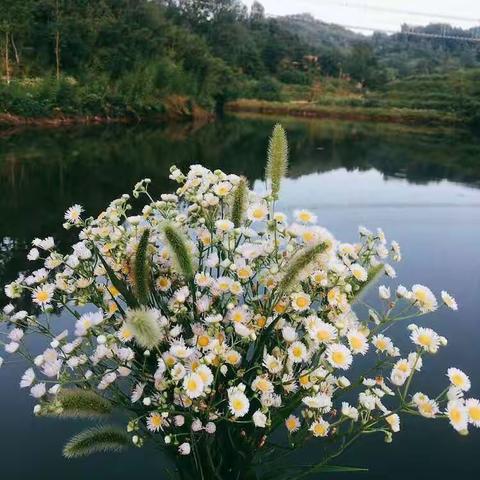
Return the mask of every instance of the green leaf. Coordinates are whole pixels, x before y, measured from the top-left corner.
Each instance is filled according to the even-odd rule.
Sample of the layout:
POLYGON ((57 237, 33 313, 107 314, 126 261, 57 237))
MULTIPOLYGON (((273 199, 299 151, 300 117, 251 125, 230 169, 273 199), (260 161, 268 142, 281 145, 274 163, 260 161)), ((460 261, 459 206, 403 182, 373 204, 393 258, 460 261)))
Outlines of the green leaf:
POLYGON ((104 259, 98 251, 97 253, 107 273, 107 275, 112 284, 120 293, 124 298, 128 306, 134 308, 138 306, 138 301, 131 292, 126 284, 119 279, 118 278, 113 270, 104 259))
POLYGON ((66 389, 60 391, 57 398, 61 405, 62 409, 56 416, 63 418, 95 418, 108 415, 112 412, 113 407, 110 401, 89 390, 75 389, 66 389))
POLYGON ((351 300, 352 304, 356 302, 361 299, 368 289, 375 284, 375 283, 379 278, 384 269, 384 265, 382 264, 369 268, 367 280, 361 284, 359 288, 355 293, 351 300))
POLYGON ((97 426, 83 431, 70 439, 63 449, 63 455, 67 458, 77 458, 87 456, 95 453, 108 452, 118 452, 126 448, 130 445, 130 437, 122 430, 114 426, 97 426))
POLYGON ((352 472, 366 472, 369 470, 366 468, 346 466, 325 465, 317 467, 314 465, 307 465, 303 466, 300 466, 300 468, 313 468, 312 473, 331 473, 352 472))

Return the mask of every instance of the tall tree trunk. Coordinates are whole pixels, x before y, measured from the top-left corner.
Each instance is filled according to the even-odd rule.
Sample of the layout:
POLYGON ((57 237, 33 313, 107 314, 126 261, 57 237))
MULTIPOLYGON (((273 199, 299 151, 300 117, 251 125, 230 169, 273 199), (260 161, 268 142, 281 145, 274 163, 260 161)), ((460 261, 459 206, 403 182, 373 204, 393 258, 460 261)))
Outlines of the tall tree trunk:
POLYGON ((10 82, 10 75, 9 54, 9 32, 10 31, 6 30, 5 35, 5 55, 4 59, 5 63, 5 71, 6 81, 8 85, 10 82))
POLYGON ((55 40, 55 47, 56 67, 56 74, 57 82, 60 78, 60 33, 58 29, 59 28, 57 28, 55 40))
POLYGON ((18 67, 19 64, 20 66, 20 56, 15 42, 13 33, 12 32, 10 36, 11 42, 11 43, 15 57, 15 61, 18 67))
POLYGON ((59 23, 60 19, 60 15, 59 0, 56 0, 55 5, 56 24, 55 43, 55 48, 56 70, 56 74, 57 82, 60 78, 60 27, 59 23))

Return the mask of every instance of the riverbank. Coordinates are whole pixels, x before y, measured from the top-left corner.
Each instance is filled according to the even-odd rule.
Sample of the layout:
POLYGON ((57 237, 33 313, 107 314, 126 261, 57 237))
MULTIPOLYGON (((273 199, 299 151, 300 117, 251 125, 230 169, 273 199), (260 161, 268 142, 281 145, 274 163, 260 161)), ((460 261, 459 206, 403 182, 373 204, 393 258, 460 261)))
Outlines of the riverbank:
POLYGON ((434 110, 420 110, 405 108, 383 108, 357 107, 330 105, 320 105, 303 101, 273 102, 245 99, 240 99, 226 104, 225 109, 229 112, 243 112, 311 118, 323 118, 354 121, 368 121, 417 125, 459 125, 465 122, 456 114, 434 110))

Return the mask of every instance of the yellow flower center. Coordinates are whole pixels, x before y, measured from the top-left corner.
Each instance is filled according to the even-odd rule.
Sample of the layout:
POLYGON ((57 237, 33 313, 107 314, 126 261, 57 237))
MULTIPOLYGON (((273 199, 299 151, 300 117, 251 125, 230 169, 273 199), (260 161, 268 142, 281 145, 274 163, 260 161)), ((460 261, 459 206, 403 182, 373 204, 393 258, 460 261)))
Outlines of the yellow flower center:
POLYGON ((431 404, 427 403, 424 403, 420 404, 419 408, 421 412, 427 415, 431 415, 433 412, 433 408, 431 404))
POLYGON ((452 409, 450 413, 450 417, 453 422, 456 423, 460 422, 462 417, 461 413, 459 409, 452 409))
POLYGON ((236 411, 240 410, 243 408, 244 404, 243 400, 239 398, 235 398, 232 402, 232 408, 236 411))
POLYGON ((266 318, 264 316, 260 316, 259 318, 258 316, 257 323, 256 321, 258 327, 261 328, 263 328, 266 324, 266 318))
POLYGON ((452 383, 457 387, 460 387, 464 385, 464 378, 459 374, 454 374, 451 379, 452 383))
POLYGON ((297 425, 296 419, 294 418, 290 418, 286 420, 286 425, 288 430, 294 430, 297 425))
POLYGON ((316 423, 313 429, 314 434, 318 436, 324 436, 326 433, 326 429, 324 425, 316 423))
POLYGON ((377 343, 376 347, 380 350, 385 350, 387 347, 387 345, 385 341, 381 339, 377 341, 377 343))
POLYGON ((407 362, 403 362, 398 365, 398 370, 399 370, 404 373, 407 373, 409 370, 409 366, 407 362))
POLYGON ((294 357, 299 358, 302 356, 303 351, 301 347, 300 346, 296 346, 292 349, 292 353, 294 357))
POLYGON ((339 364, 343 364, 345 361, 345 356, 344 352, 340 351, 334 351, 332 355, 332 359, 335 363, 339 364))
POLYGON ((262 219, 264 215, 264 210, 260 208, 256 208, 252 213, 254 218, 257 219, 262 219))
POLYGON ((156 427, 160 427, 162 423, 162 420, 160 415, 153 415, 151 418, 151 422, 152 426, 156 427))
POLYGON ((197 389, 198 385, 195 379, 191 378, 190 378, 187 383, 187 389, 192 391, 197 389))
POLYGON ((426 347, 431 346, 432 342, 432 338, 428 335, 424 334, 420 334, 422 335, 419 335, 418 340, 421 345, 426 347))
POLYGON ((209 337, 205 335, 200 335, 197 342, 200 347, 206 347, 209 343, 209 337))
POLYGON ((363 341, 358 337, 352 337, 350 341, 350 343, 353 349, 357 350, 362 348, 363 344, 363 341))
POLYGON ((300 212, 298 216, 299 219, 303 222, 307 222, 311 221, 311 217, 310 213, 306 212, 300 212))
POLYGON ((300 384, 303 385, 307 385, 309 382, 310 381, 309 376, 308 374, 301 376, 299 379, 300 384))
POLYGON ((249 270, 245 268, 240 268, 237 272, 238 277, 243 279, 248 278, 249 278, 250 274, 249 270))
POLYGON ((48 301, 49 297, 49 296, 48 292, 44 291, 38 291, 36 295, 37 300, 41 302, 45 302, 48 301))
POLYGON ((316 336, 318 341, 324 341, 329 340, 331 336, 329 331, 327 330, 318 330, 316 336))
POLYGON ((470 419, 476 422, 479 422, 480 420, 480 406, 471 406, 468 411, 469 413, 470 419))
POLYGON ((305 231, 302 236, 303 236, 303 240, 306 242, 310 242, 314 240, 315 239, 315 235, 314 232, 310 231, 305 231))
POLYGON ((305 297, 297 297, 296 301, 296 305, 300 308, 304 308, 308 307, 309 303, 308 299, 305 297))

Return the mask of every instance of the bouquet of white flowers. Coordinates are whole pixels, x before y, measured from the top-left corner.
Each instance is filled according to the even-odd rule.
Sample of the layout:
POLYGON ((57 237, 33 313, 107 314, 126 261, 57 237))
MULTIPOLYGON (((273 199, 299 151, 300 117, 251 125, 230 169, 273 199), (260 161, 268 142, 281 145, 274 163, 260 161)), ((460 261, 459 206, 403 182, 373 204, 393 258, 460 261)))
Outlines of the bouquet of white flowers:
MULTIPOLYGON (((306 210, 297 210, 291 223, 276 208, 280 185, 287 168, 288 147, 284 130, 277 124, 269 143, 265 194, 251 192, 245 178, 193 165, 186 174, 172 166, 170 178, 179 184, 175 194, 164 194, 156 201, 148 193, 149 178, 137 183, 132 196, 147 199, 139 215, 132 215, 129 194, 115 200, 96 218, 83 218, 83 208, 76 204, 66 211, 64 228, 80 227, 79 240, 67 254, 57 250, 53 238, 35 239, 27 258, 41 267, 5 286, 5 294, 14 301, 33 300, 28 312, 10 303, 3 309, 3 321, 8 327, 5 351, 22 355, 31 364, 19 382, 37 401, 33 412, 41 416, 103 418, 117 408, 126 415, 124 428, 100 425, 76 435, 64 446, 65 457, 78 457, 98 451, 116 451, 131 445, 140 447, 147 441, 155 442, 174 460, 180 479, 211 479, 302 478, 312 474, 343 470, 330 463, 362 435, 379 431, 388 442, 399 429, 402 414, 445 419, 463 435, 470 424, 480 427, 480 402, 464 396, 470 387, 469 378, 457 368, 448 369, 445 390, 431 398, 422 392, 409 392, 413 376, 421 370, 424 359, 446 345, 447 340, 429 328, 413 324, 407 325, 413 349, 403 354, 385 333, 392 324, 435 311, 439 307, 435 296, 426 286, 399 287, 394 294, 385 286, 378 287, 383 307, 379 310, 366 306, 360 317, 352 309, 367 287, 382 275, 395 277, 395 271, 386 261, 402 259, 398 242, 387 243, 384 233, 360 228, 360 243, 340 243, 306 210), (315 464, 296 467, 288 455, 311 440, 322 443, 321 456, 315 464), (33 333, 46 339, 46 349, 33 355, 23 340, 33 333), (369 370, 348 379, 354 358, 368 356, 369 370), (62 332, 58 326, 57 313, 71 318, 72 327, 62 332)), ((441 304, 456 310, 456 301, 444 291, 441 304)))

